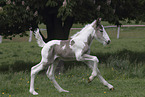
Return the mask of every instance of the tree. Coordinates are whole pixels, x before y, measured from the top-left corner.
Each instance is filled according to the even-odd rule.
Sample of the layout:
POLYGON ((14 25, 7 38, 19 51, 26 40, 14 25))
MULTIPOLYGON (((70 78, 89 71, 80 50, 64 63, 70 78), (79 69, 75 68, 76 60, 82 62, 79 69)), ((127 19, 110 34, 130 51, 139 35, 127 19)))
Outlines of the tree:
POLYGON ((90 22, 97 18, 98 17, 100 17, 109 22, 118 25, 120 25, 120 20, 122 20, 129 19, 127 20, 145 21, 145 12, 144 14, 145 6, 145 0, 133 0, 135 1, 129 0, 42 0, 1 0, 0 3, 0 34, 4 36, 10 36, 10 35, 14 36, 18 34, 22 36, 26 34, 25 31, 29 30, 30 27, 32 27, 32 31, 33 30, 38 27, 38 24, 43 23, 46 25, 47 31, 47 38, 45 39, 42 34, 42 36, 45 42, 46 42, 53 39, 67 39, 69 34, 70 28, 71 28, 73 23, 85 23, 90 22))
POLYGON ((118 25, 122 24, 118 21, 128 19, 129 21, 132 20, 141 21, 145 21, 145 12, 144 14, 145 6, 145 0, 133 0, 135 1, 129 0, 0 0, 0 35, 2 35, 6 37, 9 36, 13 37, 18 34, 21 36, 26 35, 25 31, 29 30, 29 28, 33 28, 31 29, 33 30, 38 27, 38 24, 43 23, 46 25, 47 31, 47 38, 45 39, 42 34, 43 39, 45 42, 49 41, 53 39, 68 39, 69 32, 71 27, 72 27, 73 23, 85 23, 90 22, 99 17, 103 18, 102 19, 114 24, 118 25))
POLYGON ((12 36, 10 35, 15 36, 17 34, 19 34, 21 36, 26 35, 25 31, 29 30, 30 27, 38 24, 38 21, 35 20, 38 20, 36 16, 35 17, 35 13, 33 13, 33 10, 30 10, 29 6, 26 6, 25 3, 20 0, 15 1, 9 0, 5 1, 5 0, 2 1, 0 1, 0 5, 2 9, 2 11, 0 13, 0 34, 4 36, 12 36))

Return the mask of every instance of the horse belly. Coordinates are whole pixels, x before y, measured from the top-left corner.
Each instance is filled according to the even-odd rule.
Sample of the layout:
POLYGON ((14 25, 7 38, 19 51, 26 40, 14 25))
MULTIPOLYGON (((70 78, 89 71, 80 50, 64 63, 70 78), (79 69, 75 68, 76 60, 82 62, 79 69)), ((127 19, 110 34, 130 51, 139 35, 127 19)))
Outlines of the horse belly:
POLYGON ((74 54, 75 53, 71 53, 69 52, 67 53, 62 53, 60 57, 62 59, 66 61, 71 61, 76 60, 76 58, 74 54))

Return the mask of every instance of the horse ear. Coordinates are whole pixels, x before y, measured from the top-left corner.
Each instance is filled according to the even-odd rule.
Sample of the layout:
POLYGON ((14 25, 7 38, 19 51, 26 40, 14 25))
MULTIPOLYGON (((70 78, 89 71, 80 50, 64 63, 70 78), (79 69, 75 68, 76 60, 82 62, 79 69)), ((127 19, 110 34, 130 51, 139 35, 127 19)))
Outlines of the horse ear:
POLYGON ((97 18, 97 21, 101 22, 102 18, 97 18))
POLYGON ((92 27, 96 27, 96 22, 98 21, 94 20, 91 24, 92 27))
POLYGON ((97 24, 98 26, 101 22, 101 19, 103 18, 97 18, 97 24))

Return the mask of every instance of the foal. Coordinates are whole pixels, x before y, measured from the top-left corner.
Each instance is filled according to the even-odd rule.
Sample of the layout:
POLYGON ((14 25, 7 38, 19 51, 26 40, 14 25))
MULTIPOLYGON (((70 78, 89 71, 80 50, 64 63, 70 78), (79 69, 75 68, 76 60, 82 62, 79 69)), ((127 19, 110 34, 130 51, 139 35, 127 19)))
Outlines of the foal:
POLYGON ((46 73, 48 77, 53 83, 56 89, 60 92, 69 92, 69 91, 62 89, 56 81, 54 75, 55 70, 59 61, 62 60, 67 61, 71 61, 75 60, 78 61, 82 61, 88 65, 92 70, 92 73, 88 80, 88 82, 90 82, 95 78, 93 77, 97 76, 101 82, 111 90, 113 90, 114 89, 112 85, 110 84, 102 77, 98 68, 97 65, 99 61, 97 57, 95 56, 90 55, 90 47, 92 42, 94 38, 105 45, 110 43, 110 39, 103 26, 100 24, 101 20, 102 19, 97 19, 90 24, 86 25, 82 30, 71 37, 71 39, 67 40, 54 40, 50 41, 47 43, 44 42, 40 34, 39 33, 39 29, 36 30, 35 36, 37 40, 38 45, 41 47, 43 47, 41 52, 42 58, 41 62, 35 66, 34 65, 31 69, 31 74, 30 89, 30 93, 32 93, 34 95, 38 95, 38 94, 34 89, 34 83, 35 75, 40 71, 48 67, 48 69, 46 73))

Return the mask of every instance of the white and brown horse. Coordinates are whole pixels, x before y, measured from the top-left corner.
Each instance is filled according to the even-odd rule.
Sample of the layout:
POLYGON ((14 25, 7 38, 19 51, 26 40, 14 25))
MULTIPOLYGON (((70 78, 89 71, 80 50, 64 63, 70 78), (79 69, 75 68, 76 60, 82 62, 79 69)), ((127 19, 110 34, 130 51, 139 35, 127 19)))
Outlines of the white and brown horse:
POLYGON ((56 81, 54 75, 55 70, 59 61, 61 60, 68 61, 73 61, 73 60, 77 61, 81 61, 85 63, 92 69, 92 73, 88 81, 91 82, 94 78, 96 75, 102 83, 110 89, 112 90, 114 89, 112 85, 107 82, 101 75, 97 65, 99 61, 97 57, 95 56, 90 55, 90 47, 93 40, 93 39, 97 39, 97 40, 105 45, 110 43, 110 39, 103 26, 100 24, 101 20, 102 19, 97 19, 90 24, 86 25, 82 30, 71 37, 71 39, 67 40, 53 40, 46 43, 43 40, 40 34, 39 33, 39 29, 35 32, 35 36, 37 40, 38 45, 41 47, 43 47, 41 52, 42 58, 41 62, 35 66, 34 65, 31 69, 31 74, 30 89, 30 93, 32 93, 34 95, 38 95, 38 94, 34 89, 34 80, 37 73, 45 68, 49 68, 48 69, 46 73, 48 77, 53 83, 56 89, 60 92, 69 92, 69 91, 62 89, 56 81))

